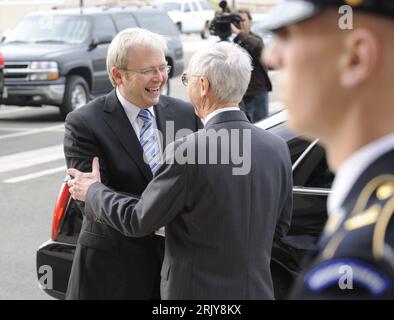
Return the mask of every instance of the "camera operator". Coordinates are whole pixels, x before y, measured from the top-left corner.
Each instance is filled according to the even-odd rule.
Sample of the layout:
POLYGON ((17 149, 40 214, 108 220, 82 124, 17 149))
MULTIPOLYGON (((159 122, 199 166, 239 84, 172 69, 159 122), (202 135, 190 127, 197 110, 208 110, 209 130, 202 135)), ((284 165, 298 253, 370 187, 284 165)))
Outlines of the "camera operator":
POLYGON ((241 9, 237 12, 241 18, 240 23, 231 23, 232 32, 236 35, 233 41, 240 46, 247 50, 252 58, 253 68, 250 83, 240 106, 252 123, 259 121, 268 115, 268 92, 272 90, 272 85, 267 72, 267 68, 262 63, 261 58, 262 51, 264 47, 264 43, 261 37, 251 32, 252 18, 249 10, 245 9, 241 9))

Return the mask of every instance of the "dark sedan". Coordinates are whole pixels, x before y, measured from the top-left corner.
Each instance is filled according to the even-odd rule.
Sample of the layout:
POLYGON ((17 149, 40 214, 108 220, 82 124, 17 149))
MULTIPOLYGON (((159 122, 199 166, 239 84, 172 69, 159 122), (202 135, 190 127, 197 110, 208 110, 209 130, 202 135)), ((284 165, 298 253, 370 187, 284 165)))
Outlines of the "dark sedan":
MULTIPOLYGON (((300 272, 301 261, 305 255, 313 250, 327 218, 326 207, 326 202, 330 189, 333 177, 327 166, 324 150, 315 142, 307 142, 288 130, 286 123, 287 115, 286 111, 282 111, 274 115, 256 124, 256 125, 282 137, 287 143, 291 154, 294 184, 293 189, 293 216, 290 230, 287 236, 279 243, 275 243, 272 253, 271 269, 275 288, 275 295, 277 299, 285 298, 294 279, 300 272)), ((82 221, 82 216, 78 207, 69 194, 67 185, 63 184, 60 193, 53 215, 51 239, 42 244, 37 253, 37 275, 43 289, 52 296, 58 298, 64 298, 70 273, 74 253, 82 221), (50 268, 52 279, 48 279, 46 271, 50 268)))

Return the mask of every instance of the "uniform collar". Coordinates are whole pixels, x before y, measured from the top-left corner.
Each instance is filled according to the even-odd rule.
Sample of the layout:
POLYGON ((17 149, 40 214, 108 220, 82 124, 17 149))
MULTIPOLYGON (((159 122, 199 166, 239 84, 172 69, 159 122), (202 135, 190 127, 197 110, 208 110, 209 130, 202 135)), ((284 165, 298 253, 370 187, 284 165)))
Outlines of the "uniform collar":
POLYGON ((339 167, 332 187, 332 191, 328 199, 328 212, 330 213, 339 211, 343 202, 351 190, 356 181, 367 168, 370 165, 381 156, 390 150, 394 148, 394 133, 391 133, 366 145, 357 151, 352 155, 339 167))

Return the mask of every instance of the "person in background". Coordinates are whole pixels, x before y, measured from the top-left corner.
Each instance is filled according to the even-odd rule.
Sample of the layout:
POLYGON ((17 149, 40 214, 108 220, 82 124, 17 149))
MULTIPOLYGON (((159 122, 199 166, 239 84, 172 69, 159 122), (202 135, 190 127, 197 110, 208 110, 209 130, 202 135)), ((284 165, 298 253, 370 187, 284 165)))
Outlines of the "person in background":
POLYGON ((261 57, 264 47, 264 43, 262 38, 256 34, 251 32, 252 21, 252 17, 249 10, 245 9, 241 9, 237 11, 241 18, 239 25, 231 24, 232 29, 235 36, 233 40, 235 43, 246 49, 252 58, 253 69, 251 79, 247 90, 242 101, 241 108, 245 113, 250 121, 254 123, 266 117, 269 112, 269 101, 268 92, 272 91, 272 84, 268 75, 267 69, 262 60, 261 57))

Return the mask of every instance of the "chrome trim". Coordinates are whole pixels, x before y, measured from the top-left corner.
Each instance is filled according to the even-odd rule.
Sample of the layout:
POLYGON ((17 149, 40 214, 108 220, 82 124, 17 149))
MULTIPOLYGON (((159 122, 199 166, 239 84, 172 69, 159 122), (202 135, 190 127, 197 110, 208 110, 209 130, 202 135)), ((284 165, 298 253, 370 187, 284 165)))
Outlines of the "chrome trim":
POLYGON ((59 242, 55 240, 49 239, 48 240, 41 244, 39 248, 37 249, 39 250, 49 245, 62 245, 74 248, 76 247, 76 244, 67 243, 63 242, 59 242))
POLYGON ((23 81, 28 79, 28 76, 32 74, 51 73, 59 73, 59 69, 57 65, 56 68, 36 69, 31 68, 32 63, 36 61, 28 61, 24 62, 18 61, 15 62, 11 61, 7 61, 5 64, 4 69, 4 73, 8 81, 10 75, 13 75, 26 74, 26 78, 18 78, 13 80, 16 80, 23 81), (15 68, 15 66, 23 66, 23 68, 15 68))
POLYGON ((284 109, 254 124, 255 125, 258 127, 263 129, 266 130, 270 128, 286 121, 287 119, 287 113, 288 115, 287 109, 284 109))
POLYGON ((297 187, 297 186, 292 188, 294 194, 295 193, 309 195, 315 195, 328 196, 331 194, 331 190, 330 189, 322 188, 313 188, 297 187))
POLYGON ((294 163, 292 167, 292 171, 294 171, 302 160, 303 160, 312 148, 318 143, 319 139, 316 139, 307 147, 301 155, 294 163))
POLYGON ((9 75, 10 74, 25 74, 44 73, 57 73, 57 70, 53 69, 55 68, 47 69, 27 69, 29 68, 24 69, 14 68, 16 69, 6 68, 5 70, 5 74, 9 75))
POLYGON ((30 67, 32 61, 6 61, 5 63, 5 67, 7 67, 7 65, 28 65, 26 66, 30 67))
POLYGON ((56 299, 61 300, 65 300, 65 298, 66 294, 62 292, 58 291, 54 289, 50 289, 42 288, 39 281, 38 280, 38 284, 41 289, 50 296, 56 299))
POLYGON ((25 96, 39 96, 42 98, 38 101, 43 101, 47 102, 49 101, 53 103, 60 104, 62 103, 65 92, 65 84, 43 85, 42 86, 33 84, 29 85, 18 85, 14 84, 7 86, 8 92, 8 98, 11 99, 22 95, 25 96))

